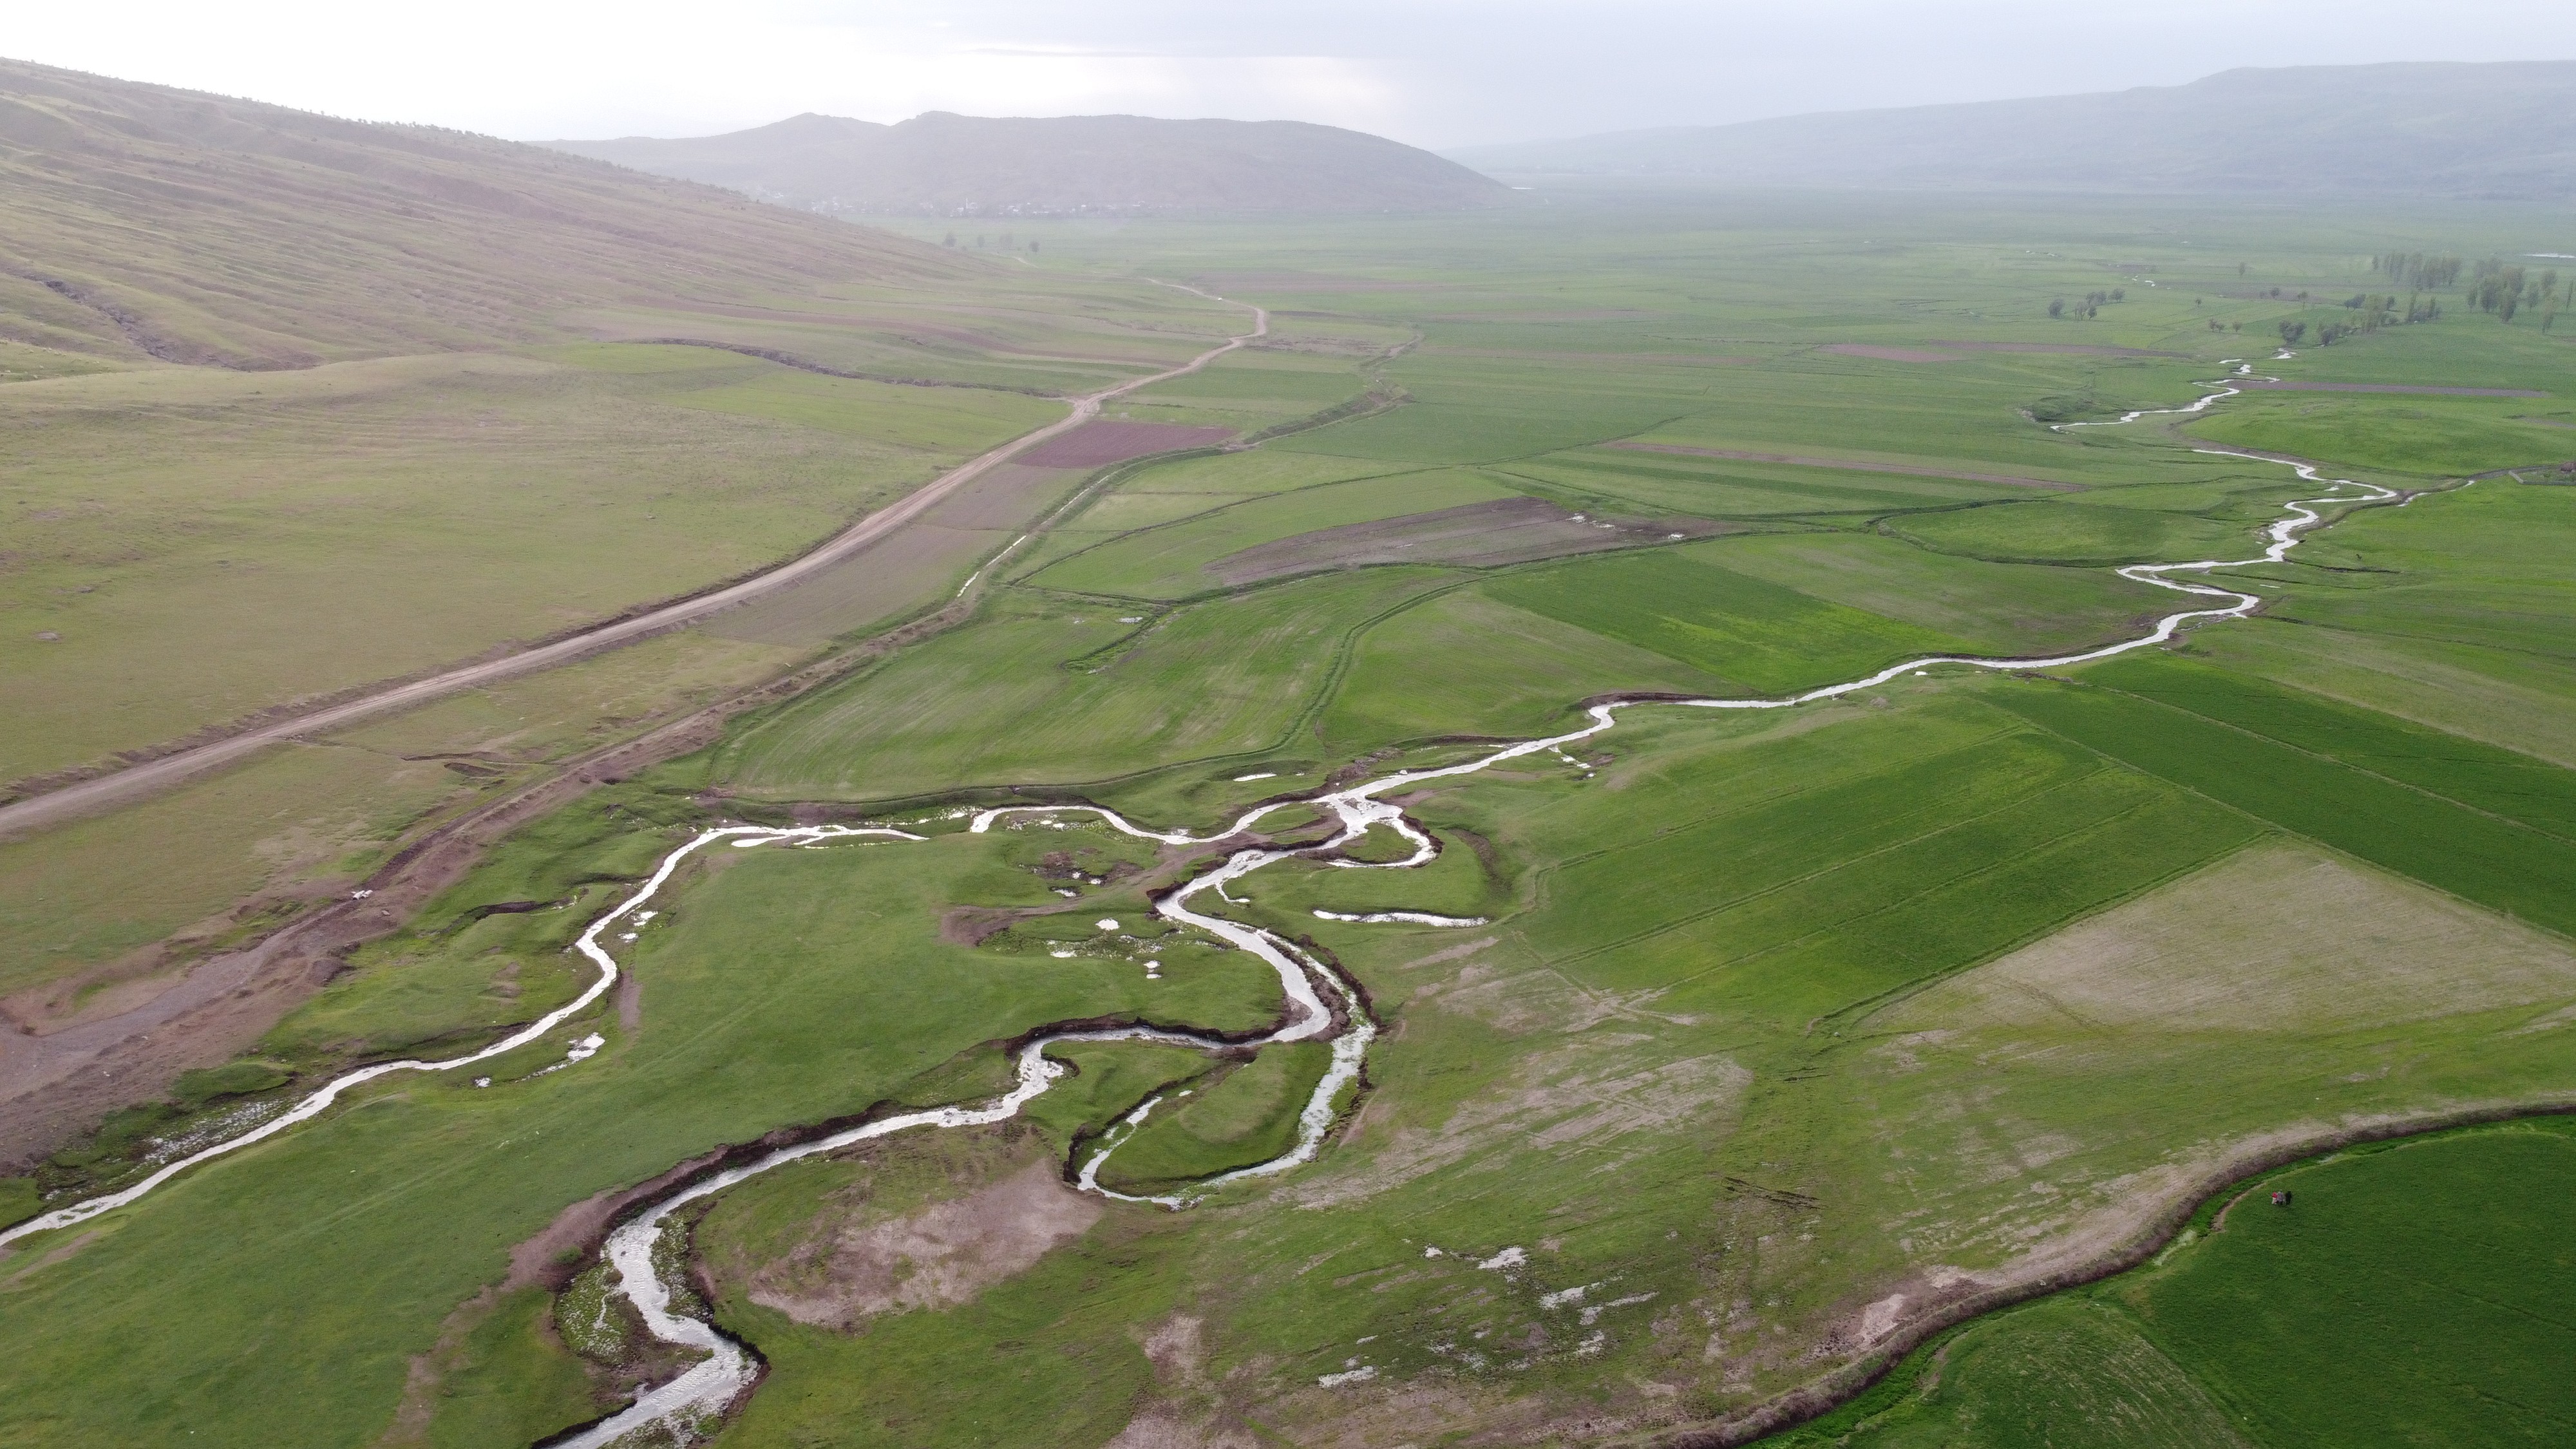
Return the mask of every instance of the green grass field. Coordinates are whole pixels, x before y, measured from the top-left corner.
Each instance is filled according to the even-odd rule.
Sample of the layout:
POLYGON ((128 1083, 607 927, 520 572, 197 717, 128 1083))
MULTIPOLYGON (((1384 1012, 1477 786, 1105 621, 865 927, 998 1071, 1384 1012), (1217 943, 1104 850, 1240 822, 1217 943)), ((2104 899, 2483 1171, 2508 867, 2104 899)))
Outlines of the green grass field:
MULTIPOLYGON (((2184 602, 2114 565, 2245 553, 2301 485, 2281 467, 2194 451, 2215 444, 2308 451, 2337 471, 2417 488, 2494 465, 2571 386, 2561 342, 2466 311, 2281 362, 2287 376, 2535 388, 2548 400, 2270 393, 2185 421, 2053 432, 2038 421, 2181 404, 2295 311, 2269 289, 2348 295, 2373 249, 2520 247, 2507 213, 2291 215, 2230 204, 1875 202, 1574 190, 1494 217, 1031 224, 1044 258, 949 326, 890 284, 719 336, 870 371, 909 324, 959 389, 831 379, 704 348, 587 343, 508 361, 509 379, 616 401, 638 447, 708 435, 883 463, 881 490, 1050 404, 1000 387, 1149 363, 1233 314, 1114 306, 1160 276, 1275 308, 1277 337, 1112 410, 1269 438, 1027 486, 1027 514, 883 587, 927 609, 1060 498, 1070 503, 932 633, 524 828, 267 1035, 234 1074, 0 1185, 0 1214, 137 1171, 155 1140, 340 1063, 484 1040, 579 988, 569 936, 689 830, 718 819, 897 820, 931 841, 711 853, 625 946, 638 987, 469 1083, 392 1077, 326 1117, 0 1262, 0 1442, 278 1444, 526 1444, 601 1410, 635 1360, 592 1275, 558 1291, 510 1258, 568 1206, 721 1145, 890 1104, 983 1101, 1003 1087, 1002 1043, 1049 1023, 1110 1016, 1250 1034, 1281 1008, 1267 967, 1157 921, 1149 903, 1218 854, 1025 815, 969 836, 958 805, 1081 798, 1199 832, 1262 800, 1580 724, 1586 698, 1777 695, 1934 653, 2049 657, 2132 636, 2184 602), (1727 530, 1584 556, 1314 566, 1234 587, 1207 567, 1255 544, 1510 497, 1727 530), (2094 320, 2049 321, 2049 299, 2148 275, 2094 320), (537 1077, 591 1029, 601 1055, 537 1077)), ((2576 998, 2576 603, 2563 568, 2576 490, 2494 479, 2355 514, 2249 582, 2264 613, 2044 680, 1943 669, 1792 711, 1633 704, 1610 733, 1400 797, 1444 849, 1419 871, 1280 864, 1195 903, 1300 939, 1355 980, 1380 1028, 1359 1090, 1315 1162, 1173 1212, 1076 1195, 1064 1182, 1114 1122, 1163 1094, 1103 1176, 1156 1192, 1279 1152, 1323 1063, 1320 1043, 1236 1057, 1127 1042, 1059 1048, 1074 1069, 1016 1125, 889 1137, 722 1193, 690 1228, 708 1310, 770 1366, 717 1445, 1642 1443, 1760 1405, 1868 1358, 1889 1331, 1972 1287, 2022 1288, 2120 1249, 2256 1146, 2292 1152, 2378 1122, 2568 1099, 2576 998), (1484 920, 1435 928, 1323 918, 1394 909, 1484 920)), ((2250 1203, 2143 1272, 1973 1322, 1800 1443, 2545 1442, 2562 1428, 2564 1134, 2516 1128, 2300 1166, 2295 1212, 2250 1203)), ((60 836, 5 845, 17 991, 222 915, 287 853, 345 872, 491 784, 442 779, 455 740, 524 779, 608 728, 801 657, 824 638, 737 620, 351 733, 60 836)), ((790 536, 863 485, 822 466, 745 465, 698 506, 790 536)), ((650 560, 659 519, 598 506, 601 547, 650 560)))
POLYGON ((2576 1269, 2554 1207, 2576 1183, 2576 1143, 2560 1122, 2547 1120, 2335 1155, 2231 1187, 2224 1230, 2210 1232, 2205 1209, 2192 1241, 2129 1276, 1978 1322, 1912 1359, 1865 1402, 1767 1443, 2016 1446, 2273 1445, 2554 1443, 2576 1425, 2576 1403, 2552 1365, 2565 1359, 2569 1329, 2552 1311, 2576 1269), (2292 1194, 2287 1209, 2268 1202, 2274 1190, 2292 1194))

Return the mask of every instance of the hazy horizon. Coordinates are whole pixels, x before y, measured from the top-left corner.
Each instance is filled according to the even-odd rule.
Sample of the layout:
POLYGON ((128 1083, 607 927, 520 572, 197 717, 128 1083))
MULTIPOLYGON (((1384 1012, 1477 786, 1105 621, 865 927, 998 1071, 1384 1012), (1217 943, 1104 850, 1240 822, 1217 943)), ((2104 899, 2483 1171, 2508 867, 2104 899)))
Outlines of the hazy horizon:
POLYGON ((467 0, 427 19, 418 12, 289 0, 212 10, 159 0, 15 16, 0 45, 13 58, 369 119, 429 123, 523 139, 706 135, 745 129, 809 111, 891 122, 933 109, 994 116, 1106 113, 1319 121, 1441 149, 1804 113, 2176 85, 2231 68, 2439 60, 2544 60, 2576 56, 2576 14, 2513 0, 2466 0, 2427 41, 2412 5, 2291 0, 2255 7, 2192 0, 2151 24, 2016 0, 1906 7, 1888 0, 1834 0, 1788 13, 1753 5, 1634 0, 1582 8, 1524 0, 1470 7, 1452 0, 1364 6, 1346 0, 1213 11, 1156 0, 1090 7, 1081 14, 1014 0, 963 15, 920 3, 754 0, 721 26, 666 0, 611 7, 588 0, 533 7, 467 0))

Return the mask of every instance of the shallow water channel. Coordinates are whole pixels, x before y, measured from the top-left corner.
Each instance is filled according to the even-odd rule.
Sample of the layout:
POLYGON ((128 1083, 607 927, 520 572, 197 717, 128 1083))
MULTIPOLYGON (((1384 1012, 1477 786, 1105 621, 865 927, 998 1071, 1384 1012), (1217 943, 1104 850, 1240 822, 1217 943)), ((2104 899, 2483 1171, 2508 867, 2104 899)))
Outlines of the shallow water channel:
MULTIPOLYGON (((1329 840, 1309 847, 1243 847, 1155 903, 1156 914, 1251 953, 1275 969, 1291 1011, 1285 1026, 1246 1044, 1183 1031, 1138 1027, 1045 1032, 1018 1050, 1015 1087, 991 1102, 898 1114, 772 1153, 687 1184, 652 1202, 610 1233, 604 1254, 621 1276, 617 1285, 654 1337, 707 1355, 685 1373, 647 1390, 627 1408, 552 1443, 567 1449, 596 1449, 654 1425, 683 1440, 727 1411, 758 1379, 756 1356, 706 1321, 677 1312, 655 1265, 655 1248, 672 1212, 786 1163, 910 1129, 990 1124, 1009 1119, 1065 1072, 1045 1054, 1057 1044, 1133 1040, 1218 1050, 1330 1037, 1331 1064, 1302 1108, 1295 1144, 1278 1158, 1206 1179, 1181 1194, 1135 1198, 1100 1185, 1100 1168, 1163 1099, 1151 1098, 1112 1127, 1074 1175, 1078 1190, 1179 1210, 1228 1183, 1285 1172, 1314 1159, 1336 1119, 1336 1101, 1356 1080, 1376 1031, 1354 986, 1335 969, 1275 932, 1195 910, 1191 902, 1280 861, 1303 857, 1350 869, 1409 869, 1430 861, 1439 846, 1383 796, 1429 781, 1463 776, 1608 732, 1624 708, 1772 710, 1828 700, 1942 666, 1998 671, 2042 670, 2099 660, 2165 642, 2191 622, 2242 617, 2260 604, 2260 596, 2176 577, 2282 561, 2305 534, 2327 520, 2321 509, 2409 499, 2379 485, 2321 478, 2311 463, 2205 447, 2203 453, 2281 464, 2326 489, 2320 496, 2286 503, 2256 558, 2129 565, 2120 575, 2211 602, 2164 616, 2144 635, 2080 653, 2027 660, 1930 655, 1894 665, 1862 678, 1770 699, 1613 700, 1588 707, 1588 725, 1565 733, 1503 746, 1457 765, 1397 772, 1337 790, 1256 806, 1213 835, 1147 829, 1099 806, 1013 806, 977 812, 967 830, 981 835, 1008 816, 1092 813, 1120 832, 1170 845, 1209 845, 1246 835, 1267 815, 1296 805, 1327 811, 1340 826, 1329 840), (1415 847, 1404 860, 1361 863, 1338 851, 1383 826, 1415 847)), ((72 1225, 131 1203, 208 1158, 239 1149, 318 1115, 356 1086, 396 1072, 453 1072, 535 1043, 599 1000, 620 974, 602 936, 661 892, 683 860, 705 848, 793 847, 860 838, 918 841, 922 836, 893 828, 723 826, 705 830, 664 857, 639 890, 593 921, 574 944, 600 974, 576 999, 479 1052, 447 1060, 383 1062, 345 1074, 258 1128, 167 1165, 129 1188, 40 1216, 0 1234, 0 1243, 72 1225)), ((2217 390, 2182 408, 2134 411, 2114 422, 2061 424, 2056 427, 2115 426, 2153 414, 2195 414, 2242 389, 2216 382, 2217 390)), ((1336 920, 1439 926, 1482 924, 1406 911, 1354 916, 1318 912, 1336 920)), ((2230 359, 2238 382, 2250 378, 2252 364, 2230 359)))

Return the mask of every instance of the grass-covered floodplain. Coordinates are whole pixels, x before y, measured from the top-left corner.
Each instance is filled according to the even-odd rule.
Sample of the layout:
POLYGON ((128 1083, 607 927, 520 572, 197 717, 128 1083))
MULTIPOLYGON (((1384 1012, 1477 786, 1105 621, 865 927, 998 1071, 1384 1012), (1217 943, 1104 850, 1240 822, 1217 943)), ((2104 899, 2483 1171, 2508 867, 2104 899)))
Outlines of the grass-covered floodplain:
POLYGON ((2191 433, 2214 443, 2335 459, 2357 466, 2422 477, 2441 477, 2509 468, 2554 465, 2572 452, 2562 430, 2520 420, 2534 400, 2408 396, 2360 398, 2338 394, 2262 393, 2232 404, 2225 414, 2194 425, 2191 433))
MULTIPOLYGON (((575 1069, 536 1078, 565 1048, 550 1040, 491 1064, 489 1089, 453 1076, 397 1076, 325 1121, 170 1184, 147 1212, 82 1229, 48 1266, 17 1256, 9 1265, 11 1333, 27 1332, 1 1421, 12 1434, 100 1444, 196 1436, 205 1442, 335 1445, 379 1435, 403 1391, 407 1362, 448 1328, 470 1331, 481 1315, 449 1316, 508 1270, 511 1245, 533 1237, 564 1205, 787 1123, 828 1119, 901 1097, 907 1083, 963 1057, 968 1071, 928 1083, 935 1100, 994 1092, 1007 1075, 992 1042, 1049 1021, 1140 1011, 1233 1031, 1257 1028, 1279 1010, 1275 977, 1237 955, 1147 989, 1132 962, 979 952, 944 942, 922 903, 969 888, 1032 905, 1052 900, 1034 876, 999 863, 989 838, 950 836, 928 841, 723 853, 631 947, 643 1016, 625 1028, 613 1012, 563 1033, 612 1032, 619 1046, 575 1069)), ((562 1426, 519 1419, 512 1430, 525 1440, 562 1426)))
MULTIPOLYGON (((1640 704, 1605 736, 1406 795, 1444 850, 1417 873, 1288 864, 1243 880, 1229 912, 1310 941, 1352 973, 1382 1026, 1361 1092, 1315 1163, 1175 1213, 1072 1197, 1056 1181, 1112 1120, 1169 1091, 1109 1174, 1140 1187, 1239 1162, 1284 1134, 1298 1052, 1238 1063, 1154 1046, 1085 1046, 1021 1131, 897 1140, 747 1184, 696 1225, 715 1315, 772 1366, 723 1444, 1623 1442, 1743 1411, 1853 1358, 1878 1321, 2108 1251, 2254 1141, 2310 1142, 2363 1120, 2565 1096, 2576 969, 2564 922, 2563 708, 2572 701, 2562 545, 2576 491, 2492 481, 2353 516, 2250 584, 2279 603, 2160 655, 2024 681, 1937 670, 1833 703, 1762 715, 1640 704), (1021 1256, 980 1247, 985 1203, 1057 1226, 1021 1256), (1488 922, 1451 929, 1332 921, 1315 913, 1424 910, 1488 922), (875 1274, 957 1296, 864 1303, 875 1274)), ((1313 428, 1105 474, 982 586, 971 621, 735 726, 724 741, 531 829, 282 1029, 265 1050, 291 1064, 485 1033, 559 999, 563 913, 473 914, 497 902, 597 900, 709 815, 935 818, 961 799, 1090 797, 1152 825, 1208 829, 1256 800, 1578 723, 1588 695, 1763 693, 1837 681, 1926 650, 2045 656, 2125 638, 2179 602, 2106 566, 2168 550, 2242 557, 2303 483, 2164 423, 2058 432, 2041 424, 2183 403, 2294 308, 2266 292, 2361 288, 2355 258, 2420 232, 2434 245, 2520 245, 2510 217, 2286 217, 2194 204, 2046 209, 1569 195, 1509 216, 1268 225, 1042 223, 1044 268, 1148 271, 1274 307, 1277 343, 1120 410, 1253 431, 1368 396, 1313 428), (1513 494, 1589 515, 1722 524, 1722 535, 1507 565, 1372 562, 1227 588, 1204 565, 1255 544, 1513 494), (2136 277, 2096 319, 2049 321, 2047 300, 2136 277)), ((410 1081, 102 1221, 98 1237, 0 1261, 0 1425, 35 1444, 196 1428, 202 1442, 279 1443, 264 1406, 294 1392, 317 1405, 310 1442, 367 1442, 412 1406, 432 1442, 522 1443, 576 1418, 561 1316, 505 1283, 506 1254, 566 1204, 709 1147, 887 1100, 971 1100, 997 1089, 996 1041, 1050 1018, 1122 1012, 1249 1030, 1276 1000, 1240 957, 1154 935, 1144 896, 1194 864, 1084 821, 912 844, 743 853, 682 882, 634 947, 641 998, 596 1014, 609 1047, 574 1070, 486 1089, 410 1081), (405 1396, 421 1353, 444 1390, 405 1396)), ((2564 393, 2562 344, 2470 314, 2352 339, 2280 370, 2479 382, 2564 393)), ((2162 1443, 2238 1429, 2234 1401, 2099 1312, 2042 1347, 2159 1385, 2162 1443)), ((1992 1374, 1990 1425, 2050 1413, 2047 1365, 1992 1374)), ((2329 469, 2420 486, 2431 433, 2329 469)), ((2276 393, 2244 408, 2380 407, 2415 399, 2276 393)))
POLYGON ((2576 1400, 2560 1367, 2576 1347, 2557 1307, 2576 1286, 2576 1253, 2565 1238, 2561 1205, 2576 1188, 2576 1134, 2560 1118, 2347 1151, 2245 1181, 2203 1209, 2184 1241, 2148 1268, 1977 1322, 1918 1353, 1860 1402, 1768 1444, 2093 1449, 2156 1445, 2260 1446, 2265 1449, 2358 1444, 2548 1444, 2576 1431, 2576 1400))
POLYGON ((1312 1094, 1327 1065, 1330 1050, 1320 1043, 1298 1043, 1264 1052, 1223 1075, 1179 1090, 1189 1094, 1165 1100, 1132 1135, 1120 1141, 1100 1177, 1105 1184, 1130 1193, 1169 1191, 1230 1170, 1252 1166, 1280 1156, 1294 1146, 1297 1112, 1312 1094))

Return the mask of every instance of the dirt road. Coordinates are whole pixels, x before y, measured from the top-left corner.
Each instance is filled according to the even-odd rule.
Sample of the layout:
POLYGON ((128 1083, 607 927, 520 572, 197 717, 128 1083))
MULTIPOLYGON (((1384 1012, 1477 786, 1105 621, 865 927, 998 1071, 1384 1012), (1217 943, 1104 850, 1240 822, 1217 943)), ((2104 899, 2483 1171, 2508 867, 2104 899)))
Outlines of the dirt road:
MULTIPOLYGON (((601 649, 642 639, 770 593, 817 573, 904 526, 950 494, 1020 452, 1072 430, 1096 417, 1104 403, 1121 395, 1198 370, 1220 356, 1268 334, 1266 309, 1236 302, 1254 313, 1254 328, 1176 367, 1074 400, 1067 417, 992 449, 861 520, 807 553, 764 573, 720 589, 612 622, 534 648, 384 689, 60 788, 0 808, 0 836, 24 832, 149 794, 282 741, 346 725, 357 720, 578 659, 601 649)), ((1180 288, 1214 301, 1225 300, 1193 288, 1180 288)))

